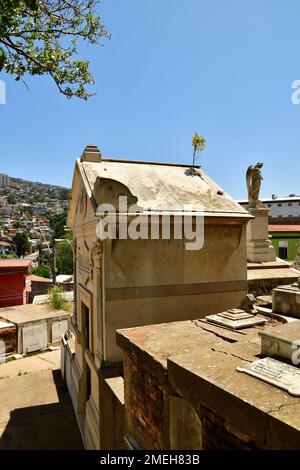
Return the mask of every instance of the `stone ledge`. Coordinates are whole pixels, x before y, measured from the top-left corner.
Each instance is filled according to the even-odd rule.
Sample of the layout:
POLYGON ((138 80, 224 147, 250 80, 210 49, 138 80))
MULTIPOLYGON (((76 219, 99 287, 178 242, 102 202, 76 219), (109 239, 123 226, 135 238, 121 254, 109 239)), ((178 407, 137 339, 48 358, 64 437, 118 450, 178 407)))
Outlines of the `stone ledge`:
POLYGON ((195 351, 191 354, 182 354, 168 358, 168 374, 170 382, 177 393, 182 396, 200 413, 202 406, 212 411, 226 423, 227 427, 244 436, 249 441, 255 442, 259 447, 267 449, 295 449, 300 447, 300 423, 298 418, 300 411, 300 400, 264 382, 236 371, 236 367, 241 365, 247 360, 255 360, 260 351, 259 346, 252 345, 250 350, 248 343, 236 345, 234 352, 231 345, 224 351, 215 350, 195 351))

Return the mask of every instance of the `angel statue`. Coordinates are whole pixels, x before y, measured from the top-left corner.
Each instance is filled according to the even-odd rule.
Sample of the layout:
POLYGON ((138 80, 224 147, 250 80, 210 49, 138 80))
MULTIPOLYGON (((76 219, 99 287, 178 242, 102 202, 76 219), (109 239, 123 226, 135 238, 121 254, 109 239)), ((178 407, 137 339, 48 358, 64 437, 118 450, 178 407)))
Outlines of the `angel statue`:
POLYGON ((263 167, 263 163, 259 162, 254 166, 249 166, 246 173, 246 180, 247 184, 248 196, 249 205, 253 207, 253 206, 260 205, 262 204, 260 200, 259 199, 259 195, 261 184, 261 182, 263 179, 260 169, 263 167))

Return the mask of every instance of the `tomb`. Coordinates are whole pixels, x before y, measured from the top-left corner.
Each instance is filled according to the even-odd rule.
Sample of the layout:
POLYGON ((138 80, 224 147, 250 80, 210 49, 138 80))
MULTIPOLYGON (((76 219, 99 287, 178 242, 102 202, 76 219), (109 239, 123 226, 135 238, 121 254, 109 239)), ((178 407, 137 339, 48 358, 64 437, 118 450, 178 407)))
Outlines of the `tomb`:
POLYGON ((258 332, 277 330, 272 318, 266 319, 266 325, 233 331, 204 321, 185 321, 121 330, 117 332, 117 340, 124 353, 125 413, 126 423, 122 431, 129 449, 220 450, 241 450, 300 449, 300 424, 299 420, 300 402, 298 397, 300 369, 277 358, 259 358, 261 350, 258 332))
POLYGON ((274 386, 286 391, 291 395, 300 396, 300 368, 298 366, 300 362, 300 321, 295 321, 270 328, 266 328, 258 333, 261 338, 261 355, 265 357, 244 366, 238 366, 237 371, 242 372, 264 381, 274 386))
POLYGON ((297 351, 300 344, 300 321, 295 321, 295 322, 283 324, 270 329, 266 329, 262 332, 260 332, 261 340, 261 354, 265 356, 274 356, 284 358, 291 362, 297 362, 297 351))
POLYGON ((16 348, 18 354, 28 354, 42 350, 47 348, 51 345, 57 343, 61 340, 61 335, 68 327, 69 312, 60 310, 51 310, 48 305, 39 305, 28 304, 0 309, 0 317, 13 324, 16 330, 16 348))
POLYGON ((293 317, 300 318, 300 287, 299 278, 297 282, 290 285, 282 285, 277 287, 273 289, 272 302, 272 307, 274 312, 280 314, 293 317))
MULTIPOLYGON (((100 430, 105 410, 101 409, 101 395, 105 381, 103 374, 112 367, 119 367, 122 362, 122 353, 115 340, 116 330, 120 329, 165 322, 196 319, 224 311, 240 303, 247 291, 246 246, 246 225, 251 216, 232 198, 197 166, 191 173, 189 165, 181 165, 119 160, 104 158, 98 148, 90 145, 86 147, 75 166, 67 224, 73 233, 75 306, 72 322, 74 345, 63 357, 71 363, 63 365, 64 370, 68 370, 68 385, 76 415, 83 434, 86 448, 99 450, 101 441, 100 430), (199 204, 202 210, 204 244, 199 249, 193 250, 186 249, 186 239, 175 237, 175 216, 182 215, 182 221, 177 228, 182 229, 185 216, 191 217, 194 225, 199 204), (129 203, 143 212, 143 216, 156 216, 156 236, 129 238, 120 237, 121 231, 137 219, 136 211, 121 208, 120 198, 126 198, 129 203), (105 216, 98 208, 104 205, 120 216, 116 237, 99 237, 98 228, 103 223, 105 216), (171 236, 163 236, 164 231, 163 218, 166 212, 171 219, 171 236), (125 226, 121 224, 123 217, 127 220, 125 226)), ((67 352, 68 340, 61 344, 67 352)))

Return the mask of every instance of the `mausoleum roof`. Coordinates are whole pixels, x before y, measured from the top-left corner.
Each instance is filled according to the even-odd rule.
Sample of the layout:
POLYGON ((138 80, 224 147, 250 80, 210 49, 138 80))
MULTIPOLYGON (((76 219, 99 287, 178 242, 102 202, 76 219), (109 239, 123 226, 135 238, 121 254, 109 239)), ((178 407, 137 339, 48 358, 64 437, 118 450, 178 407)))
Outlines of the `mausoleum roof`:
MULTIPOLYGON (((185 205, 202 206, 206 216, 251 218, 251 215, 205 173, 200 167, 196 167, 194 174, 189 174, 189 165, 178 165, 174 164, 123 160, 100 157, 98 161, 89 161, 82 158, 77 161, 73 184, 74 189, 76 172, 78 169, 90 199, 96 199, 95 184, 98 178, 102 179, 114 180, 124 185, 137 199, 137 205, 146 210, 158 211, 161 206, 185 205)), ((72 196, 71 198, 71 210, 72 212, 72 196)))

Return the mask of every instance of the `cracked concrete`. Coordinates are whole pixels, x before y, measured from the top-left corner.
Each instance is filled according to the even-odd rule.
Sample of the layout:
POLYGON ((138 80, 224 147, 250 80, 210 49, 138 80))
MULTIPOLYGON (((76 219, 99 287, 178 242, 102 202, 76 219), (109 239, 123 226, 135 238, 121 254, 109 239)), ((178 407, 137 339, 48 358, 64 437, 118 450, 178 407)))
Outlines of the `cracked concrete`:
POLYGON ((290 407, 295 406, 300 404, 297 402, 295 403, 288 403, 282 404, 275 408, 273 408, 267 411, 268 414, 276 413, 280 411, 284 408, 286 407, 290 407))
MULTIPOLYGON (((265 327, 247 328, 242 334, 203 323, 199 321, 185 321, 151 326, 151 330, 143 327, 124 330, 118 333, 118 343, 124 351, 136 355, 139 361, 154 373, 155 364, 159 362, 167 375, 174 392, 188 402, 200 416, 202 407, 210 410, 222 420, 229 429, 234 429, 238 435, 244 435, 259 448, 274 449, 291 449, 300 448, 300 398, 291 396, 286 392, 263 381, 237 371, 237 367, 254 361, 261 357, 261 346, 258 334, 265 327)), ((273 327, 271 323, 267 327, 273 327)))
POLYGON ((242 360, 243 361, 245 361, 251 363, 252 361, 243 357, 236 355, 230 352, 225 352, 227 351, 220 350, 213 348, 211 348, 212 351, 217 352, 228 355, 235 357, 242 360))
POLYGON ((237 341, 237 340, 230 338, 220 332, 218 333, 217 331, 207 328, 206 328, 197 320, 195 320, 191 322, 196 326, 200 328, 204 331, 208 332, 221 339, 227 342, 233 343, 237 341))

